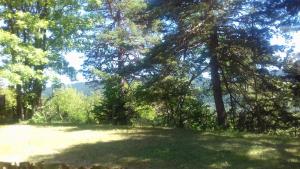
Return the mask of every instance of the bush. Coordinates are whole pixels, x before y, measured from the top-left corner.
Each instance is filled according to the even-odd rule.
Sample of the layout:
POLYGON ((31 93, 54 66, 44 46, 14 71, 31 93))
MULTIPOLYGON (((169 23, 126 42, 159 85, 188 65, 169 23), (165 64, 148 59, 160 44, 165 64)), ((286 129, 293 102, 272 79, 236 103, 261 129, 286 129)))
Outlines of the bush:
POLYGON ((52 121, 49 121, 51 118, 49 115, 48 118, 45 112, 46 111, 41 110, 42 111, 35 112, 33 116, 29 121, 30 123, 37 124, 42 124, 47 123, 52 121))
POLYGON ((138 106, 134 106, 134 110, 136 115, 135 116, 135 117, 131 119, 131 121, 132 125, 137 126, 144 126, 155 125, 155 122, 157 117, 157 113, 155 107, 150 105, 144 104, 142 104, 138 106))
POLYGON ((128 104, 131 100, 132 99, 130 93, 129 87, 127 83, 122 84, 122 79, 121 77, 116 75, 112 76, 107 75, 103 74, 101 78, 102 78, 103 88, 103 100, 100 105, 99 103, 95 108, 93 112, 95 114, 96 118, 99 123, 109 123, 121 125, 130 124, 130 120, 134 115, 134 111, 133 107, 129 104, 128 104))
POLYGON ((1 110, 0 111, 0 123, 9 122, 10 122, 14 120, 16 104, 16 94, 14 90, 12 89, 6 88, 4 89, 0 89, 0 95, 5 95, 5 108, 1 110))
POLYGON ((36 123, 44 123, 61 122, 78 123, 76 124, 83 123, 90 123, 94 122, 94 118, 92 113, 93 107, 101 100, 100 95, 96 93, 91 96, 86 96, 76 90, 72 88, 65 88, 63 89, 59 89, 54 92, 53 96, 47 99, 44 103, 44 105, 40 112, 36 112, 32 118, 31 122, 36 123))
POLYGON ((184 106, 185 119, 187 119, 184 122, 186 128, 194 129, 199 130, 209 130, 213 129, 217 126, 216 123, 215 118, 216 120, 216 116, 211 110, 210 112, 209 106, 206 105, 202 102, 196 99, 187 99, 187 100, 184 106))

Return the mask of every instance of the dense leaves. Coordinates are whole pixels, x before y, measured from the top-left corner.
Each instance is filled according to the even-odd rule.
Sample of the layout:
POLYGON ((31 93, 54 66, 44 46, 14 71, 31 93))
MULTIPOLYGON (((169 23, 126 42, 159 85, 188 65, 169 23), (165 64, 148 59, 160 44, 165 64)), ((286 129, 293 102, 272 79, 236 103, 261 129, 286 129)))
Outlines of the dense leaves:
POLYGON ((62 56, 62 51, 71 49, 74 38, 78 32, 85 27, 85 17, 79 18, 76 12, 83 8, 78 4, 85 2, 73 1, 48 0, 46 1, 37 0, 21 1, 10 1, 4 0, 0 2, 0 14, 1 18, 0 31, 0 37, 1 51, 0 61, 4 63, 0 68, 0 76, 9 81, 10 86, 14 86, 17 94, 17 109, 18 119, 27 119, 31 117, 34 112, 41 106, 41 94, 48 78, 45 73, 52 70, 63 72, 64 69, 70 74, 75 73, 73 69, 69 67, 62 56))
MULTIPOLYGON (((50 112, 48 121, 52 119, 71 122, 88 122, 93 117, 100 123, 148 125, 156 125, 202 129, 227 128, 260 132, 266 132, 280 130, 299 130, 300 117, 299 104, 299 55, 295 54, 290 47, 284 44, 280 45, 271 45, 271 38, 280 35, 288 39, 292 32, 299 29, 299 2, 287 0, 196 0, 154 0, 150 1, 138 0, 85 0, 76 1, 46 0, 13 1, 0 1, 1 28, 0 32, 1 58, 0 77, 9 81, 10 87, 16 94, 16 113, 21 119, 25 117, 30 118, 33 114, 36 120, 50 112), (70 89, 57 91, 48 101, 41 102, 41 92, 47 81, 46 71, 57 71, 61 74, 65 72, 74 73, 62 56, 63 52, 74 49, 85 54, 83 72, 92 85, 102 91, 98 101, 81 100, 86 97, 70 89), (287 52, 286 56, 278 56, 278 52, 287 52), (91 101, 93 106, 86 106, 91 101), (67 100, 71 97, 76 100, 67 100)), ((59 87, 59 82, 53 82, 59 87)))
POLYGON ((92 113, 94 106, 98 105, 101 100, 100 96, 96 95, 86 96, 72 88, 63 88, 55 91, 52 96, 45 101, 44 106, 42 110, 38 112, 36 112, 30 122, 37 123, 53 123, 57 122, 74 123, 95 123, 95 119, 92 113))

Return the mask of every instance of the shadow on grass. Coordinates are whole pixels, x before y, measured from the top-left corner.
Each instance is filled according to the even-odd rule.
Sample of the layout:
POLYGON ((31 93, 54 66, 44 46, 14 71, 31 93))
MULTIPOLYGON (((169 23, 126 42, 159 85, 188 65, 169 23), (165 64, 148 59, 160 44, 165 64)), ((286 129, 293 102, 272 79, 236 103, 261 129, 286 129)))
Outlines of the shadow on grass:
POLYGON ((45 127, 70 127, 65 129, 66 132, 78 131, 87 130, 107 130, 124 129, 133 129, 134 127, 123 125, 104 125, 86 124, 82 124, 64 123, 51 123, 47 124, 47 123, 45 124, 31 124, 32 126, 44 128, 45 127))
MULTIPOLYGON (((245 138, 238 136, 231 136, 209 133, 197 133, 187 130, 174 130, 146 128, 138 128, 133 131, 124 132, 120 131, 119 135, 125 135, 128 139, 106 142, 99 142, 92 144, 82 144, 68 148, 57 154, 42 156, 38 156, 32 157, 32 159, 45 161, 47 163, 60 163, 58 162, 68 163, 77 166, 96 164, 112 167, 153 169, 162 168, 178 169, 223 168, 250 168, 257 169, 270 168, 274 169, 279 168, 300 168, 300 146, 297 139, 283 139, 276 137, 265 137, 261 136, 245 138)), ((109 130, 111 126, 93 126, 81 127, 70 129, 70 132, 74 130, 92 129, 97 130, 109 130)), ((125 129, 118 127, 113 127, 113 129, 125 129)))

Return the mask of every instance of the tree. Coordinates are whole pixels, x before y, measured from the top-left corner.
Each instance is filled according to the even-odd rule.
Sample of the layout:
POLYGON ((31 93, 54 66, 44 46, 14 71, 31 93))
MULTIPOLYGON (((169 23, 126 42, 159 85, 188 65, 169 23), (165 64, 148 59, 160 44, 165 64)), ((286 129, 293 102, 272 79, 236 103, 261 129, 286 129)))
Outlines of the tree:
MULTIPOLYGON (((182 56, 182 51, 198 51, 195 57, 203 57, 207 60, 201 66, 209 64, 214 99, 218 125, 223 128, 227 126, 226 122, 227 118, 224 100, 225 96, 229 96, 230 100, 230 113, 236 115, 236 109, 244 110, 239 113, 239 117, 243 119, 243 111, 245 111, 253 117, 252 110, 257 108, 255 116, 259 119, 266 117, 258 107, 265 107, 257 104, 272 102, 267 95, 263 97, 265 100, 258 101, 260 92, 269 93, 281 87, 273 85, 269 81, 281 83, 269 74, 268 67, 279 65, 273 54, 281 47, 271 46, 269 41, 274 33, 279 32, 275 28, 281 25, 294 23, 295 18, 290 15, 288 11, 279 9, 276 1, 217 1, 213 0, 201 1, 186 1, 157 1, 149 11, 150 15, 150 20, 153 18, 163 18, 163 22, 168 23, 175 29, 167 29, 163 43, 152 49, 152 52, 137 66, 128 66, 125 71, 133 71, 141 69, 145 69, 151 65, 160 65, 164 67, 166 62, 174 57, 178 58, 182 56), (254 91, 255 98, 250 99, 253 94, 254 91), (170 53, 177 53, 171 56, 170 53), (251 107, 249 110, 248 105, 251 107)), ((254 125, 263 130, 266 130, 262 125, 265 121, 261 121, 254 125)), ((272 116, 274 110, 267 110, 268 116, 272 116)), ((160 69, 162 75, 164 69, 160 69)))
POLYGON ((129 122, 132 113, 130 108, 126 106, 127 89, 130 84, 130 80, 134 78, 120 73, 120 72, 127 64, 131 64, 143 57, 147 47, 151 46, 155 38, 149 33, 154 32, 142 24, 137 22, 139 13, 145 9, 148 5, 142 0, 105 0, 99 10, 100 16, 105 19, 102 25, 95 25, 95 29, 91 29, 93 33, 92 37, 85 38, 91 40, 86 43, 86 53, 87 59, 85 62, 87 76, 91 76, 92 78, 97 79, 94 72, 98 72, 110 75, 108 77, 100 76, 101 79, 105 86, 104 96, 107 101, 105 106, 108 114, 108 120, 116 124, 125 124, 129 122))
POLYGON ((1 77, 4 77, 10 81, 11 83, 16 84, 16 89, 17 93, 16 97, 17 103, 17 113, 18 117, 24 119, 25 114, 23 110, 24 106, 23 96, 22 89, 22 85, 29 82, 33 78, 42 80, 43 76, 42 72, 38 72, 34 70, 31 66, 36 66, 42 64, 47 64, 47 59, 45 58, 46 54, 42 50, 34 48, 33 46, 22 43, 20 39, 16 36, 10 33, 5 31, 0 32, 1 35, 0 42, 3 48, 2 52, 2 56, 6 56, 7 57, 2 59, 5 64, 1 69, 1 77), (25 62, 29 63, 26 66, 25 62))
POLYGON ((1 98, 5 100, 3 100, 4 105, 1 105, 0 112, 0 123, 5 123, 10 122, 12 121, 14 116, 15 116, 16 100, 16 94, 14 90, 7 88, 1 88, 0 91, 1 98))
POLYGON ((6 39, 3 38, 1 44, 5 47, 2 51, 6 55, 11 56, 8 58, 4 58, 5 65, 2 70, 6 70, 5 75, 10 81, 11 85, 16 85, 17 97, 17 111, 20 119, 30 118, 35 110, 41 105, 41 94, 47 78, 44 74, 45 69, 62 70, 68 70, 69 73, 73 73, 74 69, 70 68, 64 60, 62 56, 62 51, 69 49, 74 41, 74 37, 83 27, 87 27, 86 17, 82 16, 79 18, 77 12, 84 7, 79 5, 86 3, 83 1, 75 1, 47 0, 11 1, 4 0, 0 2, 2 20, 4 24, 1 25, 1 33, 6 39), (8 42, 10 38, 13 42, 8 42))

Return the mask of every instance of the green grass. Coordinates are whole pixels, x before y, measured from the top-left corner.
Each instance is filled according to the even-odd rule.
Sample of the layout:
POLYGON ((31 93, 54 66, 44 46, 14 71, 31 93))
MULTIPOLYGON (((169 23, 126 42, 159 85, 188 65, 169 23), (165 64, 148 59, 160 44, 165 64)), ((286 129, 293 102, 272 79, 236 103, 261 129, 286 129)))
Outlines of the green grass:
POLYGON ((280 136, 274 136, 224 132, 214 133, 207 132, 203 133, 177 129, 138 128, 124 127, 100 126, 41 126, 19 125, 9 125, 0 127, 0 161, 16 162, 25 161, 37 162, 42 160, 46 163, 68 163, 75 166, 98 164, 111 167, 119 167, 139 169, 149 168, 158 169, 162 168, 179 169, 220 168, 247 169, 270 168, 295 169, 300 168, 300 139, 280 136))

